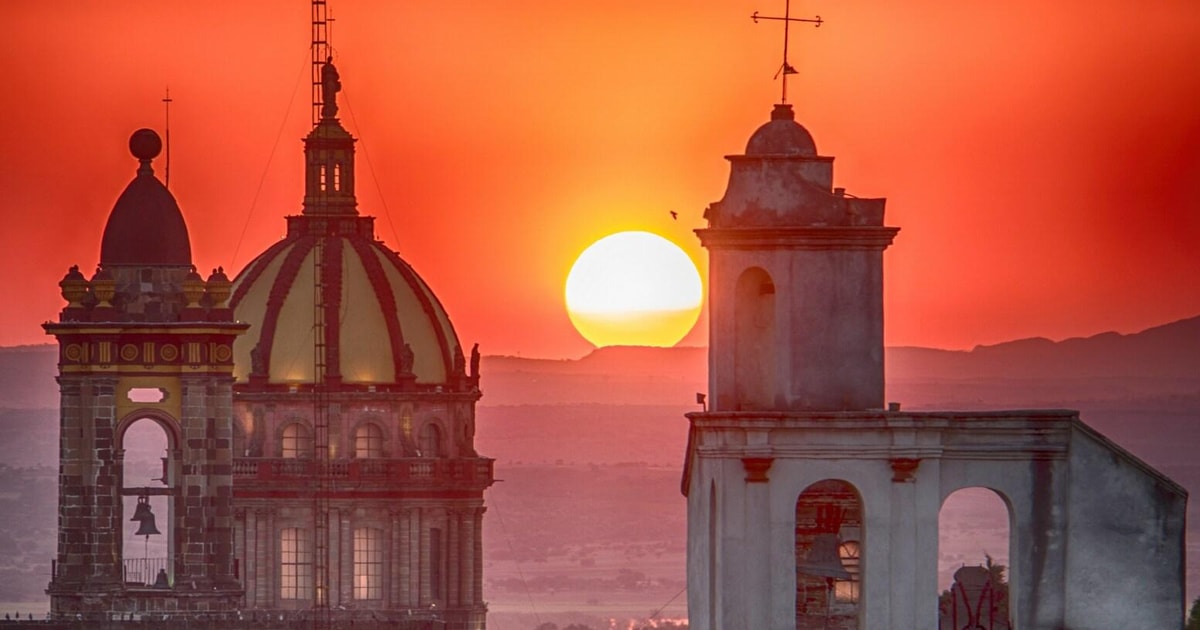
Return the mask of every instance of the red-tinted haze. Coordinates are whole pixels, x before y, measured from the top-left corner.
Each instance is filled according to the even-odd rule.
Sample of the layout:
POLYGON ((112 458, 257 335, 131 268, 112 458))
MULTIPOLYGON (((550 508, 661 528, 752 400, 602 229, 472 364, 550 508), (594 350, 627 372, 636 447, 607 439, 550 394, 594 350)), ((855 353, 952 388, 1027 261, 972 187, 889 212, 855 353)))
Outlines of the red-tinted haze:
MULTIPOLYGON (((1190 0, 1087 2, 812 1, 792 3, 797 14, 822 14, 823 28, 793 28, 791 96, 823 155, 836 156, 836 184, 859 196, 888 196, 888 224, 904 228, 886 256, 887 343, 958 347, 1030 335, 1061 337, 1140 328, 1200 313, 1200 17, 1200 4, 1190 0)), ((619 2, 399 2, 332 0, 333 40, 345 90, 341 117, 359 142, 359 210, 378 216, 379 236, 415 266, 442 299, 466 344, 478 341, 486 354, 580 356, 591 347, 571 327, 563 305, 563 283, 574 257, 594 240, 620 230, 648 230, 677 241, 705 269, 706 255, 693 235, 706 205, 721 198, 729 169, 723 155, 738 153, 778 99, 779 23, 751 23, 751 12, 781 12, 779 0, 619 2)), ((91 275, 108 211, 136 169, 125 143, 134 128, 163 128, 163 88, 171 87, 172 188, 189 223, 195 262, 204 274, 219 264, 234 272, 283 234, 283 215, 300 211, 301 139, 308 129, 308 2, 43 2, 5 2, 3 133, 0 345, 47 342, 38 325, 62 308, 57 283, 72 263, 91 275)), ((685 343, 705 342, 704 318, 685 343)))

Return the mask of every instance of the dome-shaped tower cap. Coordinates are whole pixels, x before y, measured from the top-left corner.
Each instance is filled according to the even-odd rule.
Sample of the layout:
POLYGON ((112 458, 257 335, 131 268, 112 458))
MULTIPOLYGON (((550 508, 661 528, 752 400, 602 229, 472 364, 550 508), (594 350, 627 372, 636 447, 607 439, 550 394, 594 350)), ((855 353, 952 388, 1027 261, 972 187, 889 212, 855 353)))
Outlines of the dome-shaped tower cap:
POLYGON ((136 177, 121 194, 109 216, 101 242, 101 263, 108 265, 164 266, 191 266, 190 242, 185 222, 174 197, 154 175, 149 162, 161 152, 162 142, 157 133, 150 129, 139 129, 133 133, 129 141, 129 150, 140 162, 136 177))
POLYGON ((817 153, 814 140, 809 132, 794 120, 794 113, 790 104, 776 104, 772 112, 771 120, 756 130, 747 144, 746 155, 787 155, 815 157, 817 153))

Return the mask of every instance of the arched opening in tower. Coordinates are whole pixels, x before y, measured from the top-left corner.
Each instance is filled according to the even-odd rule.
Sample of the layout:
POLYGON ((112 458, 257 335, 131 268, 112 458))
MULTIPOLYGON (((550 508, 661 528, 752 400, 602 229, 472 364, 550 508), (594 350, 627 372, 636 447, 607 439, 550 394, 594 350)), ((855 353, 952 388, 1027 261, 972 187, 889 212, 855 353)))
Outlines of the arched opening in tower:
POLYGON ((862 499, 854 486, 842 480, 824 480, 811 485, 800 494, 796 504, 795 547, 796 569, 796 630, 849 630, 859 628, 860 605, 863 583, 861 570, 864 548, 862 499))
POLYGON ((938 592, 939 630, 956 630, 963 628, 986 630, 1011 630, 1011 612, 1009 563, 1011 539, 1011 510, 1003 496, 989 488, 969 487, 956 490, 944 500, 938 516, 938 592))
POLYGON ((171 445, 168 431, 154 418, 138 418, 127 424, 119 437, 118 448, 121 455, 121 479, 122 513, 120 519, 122 539, 123 580, 128 588, 153 587, 164 588, 173 584, 174 576, 173 528, 174 518, 171 445))
POLYGON ((734 319, 735 323, 734 362, 737 410, 762 410, 772 408, 776 392, 775 375, 777 367, 775 323, 775 286, 769 274, 761 268, 753 267, 744 271, 738 279, 735 290, 734 319))

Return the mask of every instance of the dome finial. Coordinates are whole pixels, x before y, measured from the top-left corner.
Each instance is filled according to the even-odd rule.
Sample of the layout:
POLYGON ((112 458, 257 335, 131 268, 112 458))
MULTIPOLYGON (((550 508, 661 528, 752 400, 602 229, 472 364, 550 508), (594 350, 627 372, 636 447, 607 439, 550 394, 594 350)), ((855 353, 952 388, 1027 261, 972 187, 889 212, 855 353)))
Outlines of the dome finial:
POLYGON ((138 159, 141 164, 139 172, 153 172, 149 163, 160 154, 163 145, 160 137, 153 129, 143 128, 134 132, 129 141, 129 148, 134 157, 138 159))

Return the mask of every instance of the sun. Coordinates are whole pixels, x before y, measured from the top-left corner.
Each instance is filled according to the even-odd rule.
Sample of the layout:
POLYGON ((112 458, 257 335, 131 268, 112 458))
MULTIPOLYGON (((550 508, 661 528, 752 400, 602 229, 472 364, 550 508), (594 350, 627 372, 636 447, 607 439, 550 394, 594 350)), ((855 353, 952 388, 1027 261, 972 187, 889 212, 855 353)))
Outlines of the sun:
POLYGON ((674 346, 690 331, 698 319, 702 300, 701 278, 695 264, 681 248, 663 237, 645 231, 628 231, 609 235, 595 242, 579 255, 568 275, 565 287, 566 308, 572 323, 583 337, 598 347, 614 345, 674 346))

